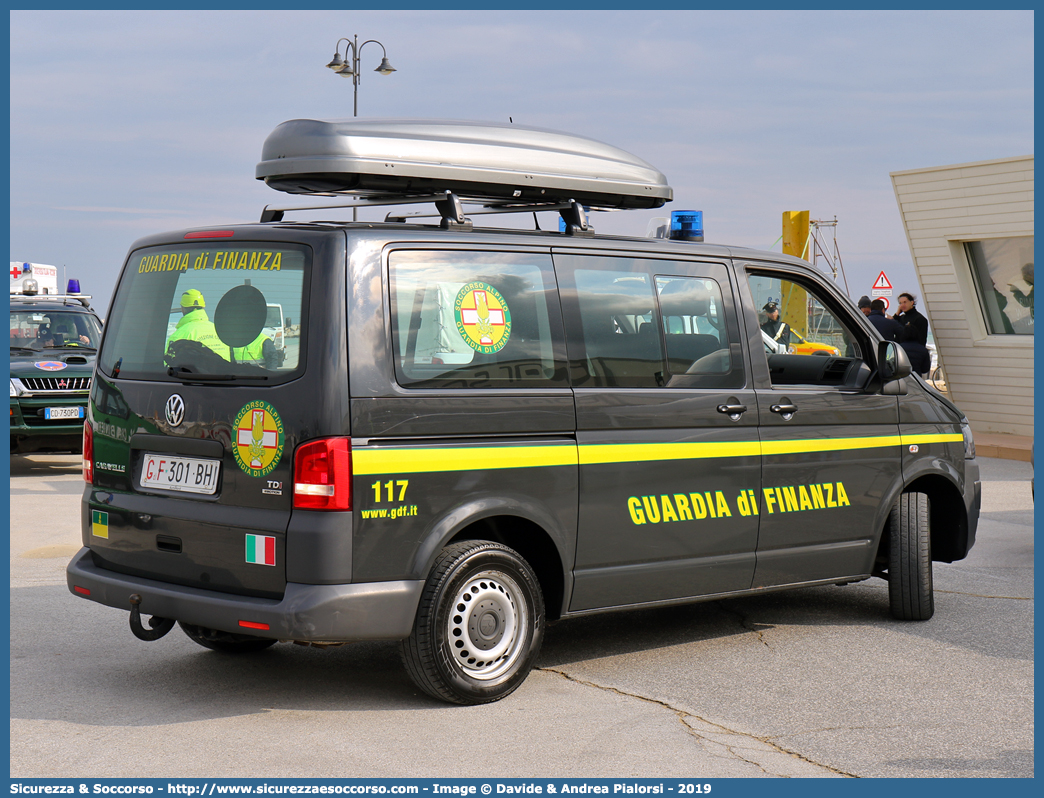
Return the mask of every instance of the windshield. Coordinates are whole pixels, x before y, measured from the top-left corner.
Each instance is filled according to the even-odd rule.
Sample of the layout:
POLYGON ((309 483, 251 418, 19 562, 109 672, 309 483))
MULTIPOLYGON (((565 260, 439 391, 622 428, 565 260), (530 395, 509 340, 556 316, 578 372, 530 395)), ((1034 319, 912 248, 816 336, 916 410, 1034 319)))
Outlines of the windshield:
POLYGON ((95 349, 101 339, 101 325, 96 317, 88 313, 57 309, 20 309, 11 311, 11 331, 10 346, 12 350, 28 349, 34 351, 59 348, 78 349, 95 349))
POLYGON ((303 365, 301 342, 305 331, 303 310, 310 256, 308 247, 284 244, 248 243, 226 244, 211 241, 145 248, 132 253, 125 268, 112 306, 105 345, 99 356, 99 369, 107 375, 130 379, 224 379, 259 380, 265 385, 295 376, 303 365), (297 322, 292 336, 282 325, 280 308, 297 322))

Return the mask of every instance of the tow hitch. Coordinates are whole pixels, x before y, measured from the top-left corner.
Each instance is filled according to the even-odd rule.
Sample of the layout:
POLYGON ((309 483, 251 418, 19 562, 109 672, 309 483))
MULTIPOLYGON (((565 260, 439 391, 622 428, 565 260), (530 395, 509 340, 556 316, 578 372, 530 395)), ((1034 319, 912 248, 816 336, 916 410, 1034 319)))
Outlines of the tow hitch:
POLYGON ((132 594, 129 599, 131 604, 130 619, 130 627, 133 634, 138 638, 145 641, 153 641, 161 638, 171 630, 175 622, 173 619, 162 618, 154 616, 149 619, 150 628, 146 629, 142 623, 139 607, 142 601, 140 594, 132 594))

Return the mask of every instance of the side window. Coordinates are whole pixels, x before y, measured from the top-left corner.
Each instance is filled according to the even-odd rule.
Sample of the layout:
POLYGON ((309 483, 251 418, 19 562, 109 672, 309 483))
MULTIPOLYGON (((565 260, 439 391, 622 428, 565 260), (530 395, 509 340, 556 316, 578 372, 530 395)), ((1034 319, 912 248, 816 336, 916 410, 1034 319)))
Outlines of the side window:
POLYGON ((671 377, 667 387, 704 387, 708 388, 739 387, 743 384, 742 365, 738 360, 739 347, 734 354, 730 349, 730 338, 721 286, 715 279, 696 277, 657 276, 655 280, 662 319, 668 367, 671 377))
MULTIPOLYGON (((663 349, 654 316, 655 296, 651 276, 638 271, 577 268, 574 273, 584 354, 584 367, 576 384, 582 387, 657 387, 665 384, 663 349)), ((620 265, 627 266, 635 262, 621 259, 620 265)))
POLYGON ((517 253, 398 250, 388 256, 396 378, 401 385, 430 388, 529 388, 567 385, 563 339, 550 255, 517 253))
POLYGON ((743 386, 744 377, 738 329, 724 266, 614 257, 556 255, 555 260, 562 284, 574 385, 578 387, 673 388, 715 388, 743 386), (708 276, 679 276, 682 272, 706 271, 708 276))
POLYGON ((748 277, 757 312, 762 341, 773 385, 809 384, 841 387, 861 384, 869 371, 860 339, 842 313, 834 311, 822 291, 811 285, 774 275, 753 273, 748 277))

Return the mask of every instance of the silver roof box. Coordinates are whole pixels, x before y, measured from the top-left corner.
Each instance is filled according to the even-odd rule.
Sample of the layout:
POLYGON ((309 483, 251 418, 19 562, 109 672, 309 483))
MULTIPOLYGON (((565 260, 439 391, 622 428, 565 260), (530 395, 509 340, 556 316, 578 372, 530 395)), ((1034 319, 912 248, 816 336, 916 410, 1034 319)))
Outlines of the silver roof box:
POLYGON ((321 120, 296 118, 278 125, 265 141, 255 176, 274 189, 294 194, 346 193, 386 197, 451 192, 465 197, 526 202, 558 202, 570 200, 602 208, 658 208, 674 196, 662 172, 632 154, 593 139, 555 131, 505 124, 442 120, 378 119, 321 120))

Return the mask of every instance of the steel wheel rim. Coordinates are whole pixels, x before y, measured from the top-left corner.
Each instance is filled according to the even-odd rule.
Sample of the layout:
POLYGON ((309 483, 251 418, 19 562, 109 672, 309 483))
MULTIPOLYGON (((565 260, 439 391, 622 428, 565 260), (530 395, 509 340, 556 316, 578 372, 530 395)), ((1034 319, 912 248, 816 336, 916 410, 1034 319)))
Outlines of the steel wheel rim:
POLYGON ((514 579, 502 572, 490 570, 478 573, 468 578, 455 595, 446 623, 448 647, 454 664, 469 677, 484 681, 498 678, 513 667, 524 649, 529 614, 522 590, 514 579))

